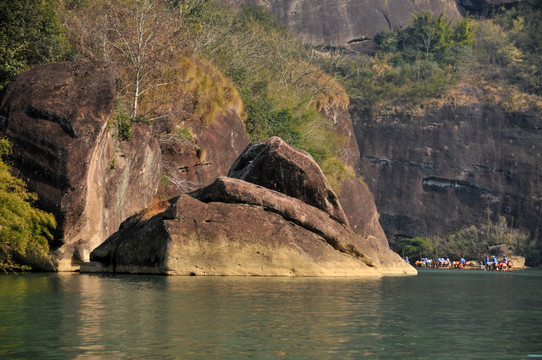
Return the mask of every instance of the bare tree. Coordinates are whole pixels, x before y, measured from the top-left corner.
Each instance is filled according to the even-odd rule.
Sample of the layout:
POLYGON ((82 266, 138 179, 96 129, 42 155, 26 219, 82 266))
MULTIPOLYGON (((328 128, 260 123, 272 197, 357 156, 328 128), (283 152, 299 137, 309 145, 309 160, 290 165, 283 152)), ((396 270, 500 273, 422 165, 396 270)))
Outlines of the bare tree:
POLYGON ((118 68, 119 92, 130 99, 132 119, 139 115, 140 99, 145 93, 154 88, 161 86, 171 80, 162 75, 164 65, 174 60, 185 48, 181 34, 183 26, 180 14, 173 10, 169 1, 165 0, 97 0, 82 8, 69 10, 65 9, 65 23, 72 38, 72 42, 77 44, 79 54, 86 59, 113 61, 118 68))

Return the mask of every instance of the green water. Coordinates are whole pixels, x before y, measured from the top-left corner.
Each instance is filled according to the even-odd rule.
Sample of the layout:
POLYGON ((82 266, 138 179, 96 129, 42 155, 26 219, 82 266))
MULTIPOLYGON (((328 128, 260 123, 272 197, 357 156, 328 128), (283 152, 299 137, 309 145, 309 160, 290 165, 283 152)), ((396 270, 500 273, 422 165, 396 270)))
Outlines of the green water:
POLYGON ((542 357, 542 270, 530 270, 511 273, 442 270, 422 272, 415 277, 376 280, 312 278, 172 277, 150 276, 113 276, 70 274, 37 274, 0 276, 0 359, 328 359, 528 359, 542 357))

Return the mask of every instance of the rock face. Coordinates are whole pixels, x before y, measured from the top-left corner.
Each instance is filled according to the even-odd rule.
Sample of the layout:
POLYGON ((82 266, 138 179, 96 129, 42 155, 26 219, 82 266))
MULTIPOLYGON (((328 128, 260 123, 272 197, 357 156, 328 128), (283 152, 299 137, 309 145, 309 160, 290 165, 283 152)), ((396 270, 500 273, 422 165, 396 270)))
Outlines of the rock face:
POLYGON ((391 241, 396 237, 409 237, 448 233, 473 224, 487 223, 488 215, 495 223, 499 216, 506 216, 508 223, 539 237, 542 220, 542 120, 539 114, 531 112, 517 113, 507 113, 497 106, 481 103, 457 107, 447 106, 419 117, 395 116, 366 117, 361 113, 355 122, 356 135, 359 142, 363 175, 374 195, 381 217, 381 223, 391 241))
POLYGON ((160 145, 164 170, 164 174, 168 180, 168 186, 162 190, 161 196, 168 198, 176 196, 180 193, 186 193, 203 188, 211 183, 219 176, 226 175, 231 165, 250 142, 239 113, 233 110, 229 110, 222 114, 212 123, 205 126, 194 121, 188 124, 194 134, 195 141, 186 141, 173 134, 165 135, 155 128, 155 135, 160 145))
MULTIPOLYGON (((351 230, 345 223, 336 220, 336 208, 329 207, 327 212, 302 200, 243 180, 221 177, 209 186, 191 195, 183 195, 172 200, 168 208, 147 220, 138 215, 126 221, 121 228, 91 254, 91 262, 83 264, 81 272, 109 272, 156 273, 180 275, 351 276, 377 277, 384 275, 415 274, 416 271, 388 248, 382 250, 377 239, 371 236, 365 238, 351 230)), ((253 165, 245 161, 250 158, 254 162, 267 158, 263 149, 280 159, 300 159, 309 170, 304 172, 297 169, 296 183, 312 185, 314 161, 276 138, 272 138, 262 145, 250 147, 232 167, 231 173, 247 170, 247 179, 262 179, 255 172, 253 165), (247 157, 247 152, 259 155, 247 157)), ((297 191, 302 197, 311 191, 297 191)))
POLYGON ((19 76, 8 86, 0 104, 0 114, 2 121, 0 132, 13 143, 13 163, 18 175, 27 181, 30 190, 39 194, 39 206, 55 215, 58 225, 55 237, 57 242, 51 246, 55 251, 53 264, 48 265, 54 270, 75 270, 81 262, 87 260, 90 252, 106 238, 117 230, 122 221, 149 205, 155 193, 161 172, 161 158, 159 148, 147 127, 135 125, 132 140, 115 144, 108 127, 115 101, 115 69, 106 63, 57 63, 36 68, 19 76))
MULTIPOLYGON (((388 240, 379 222, 379 214, 375 204, 373 195, 366 184, 358 174, 357 177, 343 180, 340 186, 339 200, 351 227, 355 231, 364 236, 372 236, 376 238, 384 249, 389 247, 388 240)), ((360 163, 360 154, 357 141, 350 116, 349 111, 335 104, 328 104, 322 109, 322 113, 327 119, 333 123, 333 130, 347 139, 347 140, 340 150, 339 156, 344 163, 348 166, 354 168, 360 163)))
POLYGON ((405 25, 411 20, 412 14, 430 10, 435 14, 439 14, 444 11, 449 17, 459 17, 460 13, 454 0, 429 0, 423 1, 407 0, 285 0, 223 0, 236 6, 245 5, 258 5, 263 6, 275 15, 277 20, 299 34, 307 42, 327 46, 338 46, 345 47, 355 50, 367 50, 372 48, 374 36, 383 30, 394 30, 405 25))

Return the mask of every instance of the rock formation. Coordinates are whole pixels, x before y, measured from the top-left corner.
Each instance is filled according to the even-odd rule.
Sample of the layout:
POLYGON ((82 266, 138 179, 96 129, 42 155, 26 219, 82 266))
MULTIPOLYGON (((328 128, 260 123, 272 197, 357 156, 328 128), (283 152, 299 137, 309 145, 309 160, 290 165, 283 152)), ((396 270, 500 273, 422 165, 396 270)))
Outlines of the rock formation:
POLYGON ((39 206, 55 215, 58 225, 55 238, 53 263, 46 266, 60 270, 76 269, 81 262, 88 259, 89 252, 115 231, 123 220, 146 207, 154 196, 161 172, 159 147, 147 128, 135 125, 133 139, 124 143, 115 142, 108 129, 115 102, 115 69, 106 63, 57 63, 36 68, 20 75, 8 86, 0 104, 0 114, 3 120, 0 132, 13 143, 13 164, 20 177, 27 181, 30 190, 38 193, 40 199, 39 206))
POLYGON ((0 104, 0 133, 8 137, 14 146, 13 162, 15 171, 29 184, 29 189, 39 195, 39 207, 54 214, 59 224, 51 247, 54 251, 53 264, 33 264, 37 267, 59 270, 76 270, 82 261, 88 261, 90 252, 118 229, 122 221, 146 208, 156 195, 165 198, 202 188, 215 180, 217 176, 226 174, 231 164, 249 142, 239 113, 227 110, 214 122, 205 126, 196 122, 190 125, 196 141, 184 142, 177 137, 162 134, 156 128, 140 123, 133 123, 131 140, 118 141, 111 134, 110 129, 115 100, 115 69, 107 63, 59 63, 36 68, 19 76, 8 86, 0 104))
POLYGON ((454 107, 448 105, 420 116, 394 115, 366 116, 358 112, 355 127, 362 159, 360 168, 367 183, 374 194, 376 203, 381 214, 381 223, 391 241, 396 237, 409 237, 450 233, 466 226, 487 223, 488 218, 494 222, 501 216, 505 216, 509 223, 534 235, 539 232, 542 221, 542 120, 539 113, 531 112, 505 112, 502 108, 482 102, 454 107))
MULTIPOLYGON (((107 63, 62 63, 39 67, 21 75, 8 86, 1 102, 1 132, 14 143, 13 161, 15 170, 29 185, 30 190, 38 193, 40 200, 37 206, 54 213, 59 225, 52 245, 53 259, 51 264, 33 264, 56 270, 76 270, 83 261, 88 261, 90 252, 116 231, 124 220, 138 212, 148 217, 158 211, 156 197, 166 198, 202 188, 210 184, 219 176, 227 174, 231 164, 249 142, 239 114, 232 110, 223 114, 214 122, 205 126, 195 123, 189 125, 196 141, 185 141, 160 129, 159 121, 151 126, 134 122, 130 141, 117 141, 110 132, 115 96, 114 69, 107 63)), ((277 137, 266 142, 249 146, 230 169, 230 176, 244 179, 299 199, 305 207, 321 209, 331 224, 341 224, 351 237, 348 221, 371 245, 367 251, 389 251, 385 237, 378 223, 378 214, 368 187, 355 179, 346 180, 341 191, 350 210, 345 214, 336 195, 329 186, 321 170, 307 153, 291 148, 277 137)), ((323 110, 338 132, 350 138, 340 156, 351 166, 360 159, 350 119, 346 111, 339 112, 330 105, 323 110)), ((346 249, 336 237, 310 224, 309 229, 336 246, 346 249)), ((289 213, 294 210, 273 210, 265 204, 248 201, 245 195, 241 203, 271 211, 289 213)), ((207 204, 180 197, 181 201, 206 209, 207 204)), ((252 196, 263 196, 258 200, 267 199, 264 193, 251 191, 252 196)), ((287 219, 297 226, 304 221, 287 219)), ((313 274, 325 272, 320 269, 313 274)))
POLYGON ((371 236, 364 237, 354 232, 343 222, 337 220, 337 208, 332 206, 321 211, 321 205, 334 198, 324 177, 312 178, 316 163, 302 152, 287 145, 278 138, 272 138, 264 143, 250 146, 232 167, 230 174, 245 174, 246 179, 262 180, 264 176, 258 176, 256 169, 261 168, 260 159, 266 159, 271 164, 278 164, 272 178, 280 179, 289 170, 296 174, 294 187, 296 195, 309 200, 312 204, 277 191, 241 180, 224 177, 218 178, 214 183, 191 196, 186 194, 172 200, 167 208, 150 218, 142 214, 126 221, 117 232, 91 253, 91 262, 83 264, 81 272, 109 272, 154 273, 184 275, 270 275, 293 276, 363 276, 376 277, 388 274, 416 274, 415 270, 389 249, 382 249, 377 239, 371 236), (328 198, 307 197, 314 189, 323 189, 328 198), (303 184, 307 184, 307 189, 299 188, 303 184))
POLYGON ((425 1, 405 0, 359 0, 355 1, 345 0, 277 0, 273 1, 259 0, 223 0, 234 5, 256 5, 263 6, 275 15, 277 20, 299 34, 304 41, 314 44, 326 46, 338 46, 356 50, 368 51, 373 47, 372 39, 382 30, 394 30, 405 25, 411 20, 412 14, 426 10, 438 14, 444 11, 449 17, 459 17, 460 13, 454 0, 429 0, 425 1))
POLYGON ((349 224, 336 195, 328 184, 322 171, 309 154, 304 151, 293 148, 281 139, 277 137, 272 137, 264 142, 250 144, 233 164, 227 176, 250 182, 285 194, 292 197, 299 199, 328 213, 336 220, 344 224, 349 224))

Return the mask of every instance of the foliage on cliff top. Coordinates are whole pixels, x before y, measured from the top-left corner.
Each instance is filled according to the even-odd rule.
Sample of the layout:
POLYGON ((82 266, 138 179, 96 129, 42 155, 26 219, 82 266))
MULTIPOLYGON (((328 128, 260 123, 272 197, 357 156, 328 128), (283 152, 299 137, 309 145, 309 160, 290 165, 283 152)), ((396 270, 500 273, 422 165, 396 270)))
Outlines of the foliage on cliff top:
POLYGON ((0 90, 15 76, 33 66, 51 62, 65 60, 70 57, 70 50, 56 11, 58 4, 56 0, 37 1, 31 0, 10 0, 0 2, 0 90))
POLYGON ((510 110, 520 110, 534 109, 542 112, 542 3, 534 1, 526 1, 513 8, 500 11, 491 18, 478 20, 475 39, 473 48, 476 61, 469 75, 476 80, 486 89, 491 101, 497 103, 510 110))
POLYGON ((5 138, 0 140, 0 272, 5 272, 23 269, 25 268, 16 264, 17 258, 29 254, 40 256, 46 256, 52 236, 51 232, 56 226, 55 218, 50 214, 36 208, 32 205, 37 199, 37 195, 28 191, 23 181, 11 175, 11 168, 1 157, 8 154, 12 146, 5 138))
POLYGON ((461 20, 455 24, 442 14, 435 16, 430 12, 423 12, 413 16, 411 26, 391 32, 383 31, 375 40, 378 45, 378 51, 372 56, 365 55, 333 56, 324 61, 330 71, 334 71, 340 78, 358 107, 370 111, 383 108, 392 108, 401 104, 407 104, 417 106, 432 98, 443 96, 457 81, 456 73, 464 66, 464 60, 471 57, 474 32, 469 17, 461 20))
POLYGON ((187 5, 176 5, 167 0, 143 0, 139 1, 109 0, 86 1, 72 0, 65 2, 62 13, 68 36, 76 51, 78 59, 112 61, 117 65, 118 93, 124 103, 127 112, 132 119, 142 119, 168 118, 172 124, 178 124, 187 118, 199 120, 206 124, 213 122, 219 113, 223 113, 231 109, 241 113, 242 102, 231 82, 218 71, 213 65, 196 55, 191 54, 187 35, 187 31, 182 11, 187 5))
POLYGON ((415 111, 420 108, 463 100, 449 97, 459 97, 465 85, 478 87, 481 91, 475 101, 489 101, 500 105, 509 110, 542 109, 541 92, 542 68, 542 38, 542 9, 534 3, 525 2, 515 9, 501 12, 491 19, 476 19, 466 18, 454 23, 442 15, 434 16, 428 11, 413 16, 411 25, 393 32, 382 32, 377 38, 378 49, 374 55, 337 56, 341 61, 327 61, 327 68, 340 76, 356 106, 366 111, 390 112, 396 109, 403 111, 415 111))
POLYGON ((140 111, 151 119, 170 114, 174 123, 179 127, 182 121, 188 119, 199 121, 205 126, 214 122, 220 114, 224 114, 228 110, 234 110, 238 115, 243 115, 243 104, 240 96, 232 81, 207 60, 196 56, 189 57, 185 56, 180 56, 171 63, 164 67, 161 75, 170 80, 142 96, 140 111))

